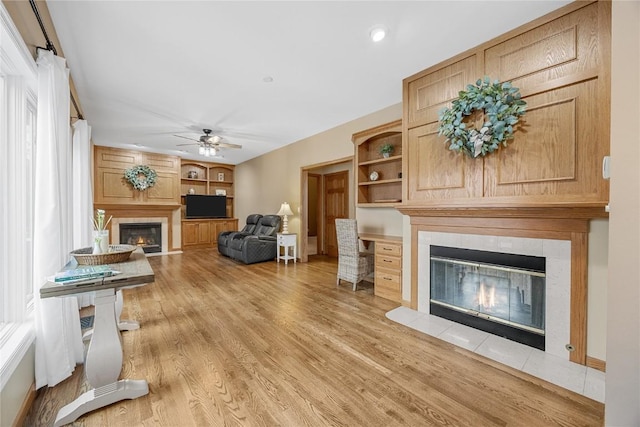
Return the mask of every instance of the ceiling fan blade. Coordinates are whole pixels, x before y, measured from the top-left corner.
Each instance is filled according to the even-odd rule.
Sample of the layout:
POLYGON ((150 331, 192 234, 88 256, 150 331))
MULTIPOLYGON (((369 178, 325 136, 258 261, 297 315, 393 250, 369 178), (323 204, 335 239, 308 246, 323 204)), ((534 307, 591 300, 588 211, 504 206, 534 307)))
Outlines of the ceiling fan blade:
POLYGON ((213 145, 226 148, 242 148, 242 145, 230 143, 222 142, 220 142, 213 145))
POLYGON ((194 142, 194 143, 178 144, 175 146, 184 146, 199 145, 199 143, 194 142))
POLYGON ((199 140, 183 136, 179 135, 175 135, 175 133, 173 136, 189 140, 197 142, 197 143, 200 142, 199 140))

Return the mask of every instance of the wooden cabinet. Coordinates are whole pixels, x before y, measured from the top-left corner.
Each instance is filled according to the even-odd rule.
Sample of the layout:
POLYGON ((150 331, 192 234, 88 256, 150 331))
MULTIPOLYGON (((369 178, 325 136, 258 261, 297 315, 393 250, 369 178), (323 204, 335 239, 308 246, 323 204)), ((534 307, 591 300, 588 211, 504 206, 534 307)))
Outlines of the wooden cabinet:
POLYGON ((476 69, 477 59, 475 53, 454 60, 451 64, 438 66, 404 79, 403 87, 404 95, 404 102, 407 107, 405 111, 405 124, 407 128, 411 128, 429 123, 437 122, 439 111, 444 107, 450 105, 451 101, 458 97, 458 92, 465 89, 466 85, 475 82, 478 77, 476 69))
POLYGON ((402 121, 399 120, 354 134, 352 140, 355 146, 355 165, 357 205, 361 207, 392 206, 402 201, 402 174, 403 168, 402 137, 402 121), (387 158, 380 154, 380 147, 388 143, 393 147, 393 151, 387 158))
POLYGON ((180 161, 179 157, 98 146, 94 146, 94 201, 96 205, 178 206, 180 202, 180 161), (124 170, 139 165, 147 165, 157 173, 157 180, 154 186, 144 191, 135 190, 124 177, 124 170))
MULTIPOLYGON (((601 175, 602 158, 609 154, 609 64, 608 45, 610 30, 610 2, 577 3, 543 20, 535 21, 521 28, 405 79, 403 85, 405 151, 406 191, 403 195, 405 205, 447 206, 463 209, 470 206, 586 206, 603 207, 609 201, 608 183, 601 175), (501 81, 509 81, 518 88, 527 104, 527 111, 508 146, 483 158, 472 158, 450 151, 444 137, 438 135, 438 111, 450 105, 460 91, 484 76, 501 81)), ((468 125, 478 128, 483 121, 482 111, 468 119, 468 125)))
POLYGON ((231 219, 234 215, 234 170, 235 166, 231 165, 186 160, 182 160, 180 178, 182 196, 189 193, 214 195, 219 194, 227 196, 227 216, 231 219))
POLYGON ((380 240, 375 242, 375 263, 374 267, 375 275, 374 291, 375 295, 398 302, 402 301, 402 241, 390 241, 380 240))
POLYGON ((217 243, 217 238, 220 232, 225 231, 233 231, 237 230, 238 224, 238 219, 230 218, 232 219, 186 219, 182 220, 182 249, 214 247, 217 243))

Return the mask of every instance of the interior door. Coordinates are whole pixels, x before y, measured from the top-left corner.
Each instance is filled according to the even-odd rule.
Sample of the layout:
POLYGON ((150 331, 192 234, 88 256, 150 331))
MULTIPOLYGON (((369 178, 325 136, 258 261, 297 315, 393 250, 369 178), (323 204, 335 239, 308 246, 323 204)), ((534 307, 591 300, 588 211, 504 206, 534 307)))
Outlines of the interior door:
POLYGON ((322 238, 321 234, 322 226, 321 220, 322 220, 322 175, 309 173, 308 176, 307 208, 308 220, 307 234, 308 238, 308 253, 309 255, 322 253, 320 244, 322 243, 322 238))
POLYGON ((341 171, 339 172, 324 175, 324 193, 325 215, 324 240, 327 255, 331 257, 337 257, 338 255, 335 221, 336 218, 348 218, 349 213, 348 208, 349 197, 348 190, 349 186, 348 177, 348 171, 341 171))

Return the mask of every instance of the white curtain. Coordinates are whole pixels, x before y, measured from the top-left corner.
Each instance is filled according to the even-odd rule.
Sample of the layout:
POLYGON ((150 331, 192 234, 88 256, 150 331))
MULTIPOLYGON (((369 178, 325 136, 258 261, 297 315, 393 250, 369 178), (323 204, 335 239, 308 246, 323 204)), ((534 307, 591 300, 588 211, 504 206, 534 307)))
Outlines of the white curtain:
MULTIPOLYGON (((73 161, 72 176, 73 182, 73 248, 76 249, 93 245, 93 224, 92 220, 93 212, 93 206, 91 158, 91 129, 86 120, 78 120, 73 125, 73 141, 72 145, 73 161)), ((78 303, 80 307, 85 307, 93 304, 94 300, 93 294, 85 293, 78 296, 78 303)))
POLYGON ((93 206, 91 156, 91 129, 86 120, 78 120, 73 125, 73 142, 72 146, 73 158, 73 241, 73 248, 80 248, 93 245, 93 224, 92 220, 93 212, 93 206))
POLYGON ((71 164, 72 158, 70 132, 70 99, 69 74, 63 58, 59 58, 49 51, 40 50, 37 62, 38 75, 37 136, 36 142, 34 236, 34 277, 36 348, 36 389, 46 385, 53 386, 71 375, 77 363, 83 362, 83 349, 77 300, 73 298, 39 298, 39 291, 48 276, 52 275, 67 263, 73 246, 72 237, 72 187, 71 164))

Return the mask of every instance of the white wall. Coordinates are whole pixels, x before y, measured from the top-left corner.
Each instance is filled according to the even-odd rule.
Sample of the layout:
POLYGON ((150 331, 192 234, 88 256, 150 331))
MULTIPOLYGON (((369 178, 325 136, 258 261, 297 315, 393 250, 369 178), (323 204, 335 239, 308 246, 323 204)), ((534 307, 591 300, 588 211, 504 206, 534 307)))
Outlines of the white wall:
POLYGON ((599 219, 591 221, 590 226, 588 254, 588 284, 587 353, 589 357, 605 361, 606 357, 607 286, 608 280, 608 219, 599 219))
POLYGON ((35 385, 35 344, 32 344, 14 371, 0 394, 0 426, 11 426, 14 422, 33 385, 35 385))
MULTIPOLYGON (((300 234, 300 219, 299 214, 301 186, 300 182, 301 168, 353 156, 354 148, 351 137, 354 133, 399 119, 402 114, 402 104, 397 104, 371 114, 302 140, 236 166, 235 179, 237 184, 235 202, 236 215, 241 226, 248 215, 254 213, 276 213, 283 201, 288 201, 296 215, 290 218, 288 227, 290 232, 300 234)), ((360 228, 386 234, 402 235, 402 215, 394 209, 357 209, 356 214, 360 228)), ((350 193, 355 191, 353 184, 350 189, 350 193)))
POLYGON ((611 134, 611 166, 610 195, 608 289, 607 302, 607 359, 605 413, 605 426, 640 426, 640 217, 640 80, 640 2, 613 1, 612 5, 611 134))

